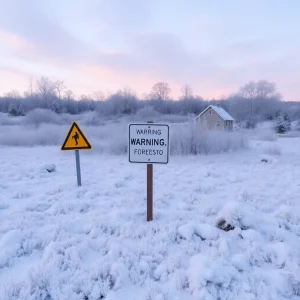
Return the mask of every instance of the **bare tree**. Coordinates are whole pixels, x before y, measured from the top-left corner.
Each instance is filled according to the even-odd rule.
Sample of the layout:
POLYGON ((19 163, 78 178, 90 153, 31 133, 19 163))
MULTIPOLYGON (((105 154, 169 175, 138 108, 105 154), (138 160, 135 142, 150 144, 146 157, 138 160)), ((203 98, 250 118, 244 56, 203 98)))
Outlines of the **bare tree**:
POLYGON ((117 93, 119 95, 124 98, 136 98, 136 93, 132 88, 128 87, 124 87, 124 88, 119 90, 117 93))
POLYGON ((281 97, 280 93, 277 92, 276 84, 274 83, 269 82, 265 80, 261 80, 257 82, 256 93, 256 97, 262 99, 271 98, 279 100, 281 99, 281 97))
POLYGON ((251 81, 245 85, 240 88, 238 94, 239 95, 246 99, 258 99, 276 98, 280 99, 280 94, 277 92, 275 84, 267 81, 265 80, 260 80, 256 82, 255 81, 251 81))
POLYGON ((79 98, 79 100, 86 101, 88 101, 92 99, 92 96, 91 96, 87 94, 81 94, 79 98))
POLYGON ((3 95, 8 98, 19 99, 21 98, 21 96, 19 92, 20 91, 18 91, 14 89, 9 92, 3 95))
POLYGON ((105 97, 104 98, 104 93, 101 91, 95 91, 93 94, 93 99, 96 101, 103 101, 105 97))
POLYGON ((48 78, 42 76, 37 82, 37 93, 43 98, 41 99, 48 100, 55 95, 54 83, 48 78))
POLYGON ((190 86, 186 84, 181 88, 181 94, 180 99, 183 99, 184 100, 193 98, 193 92, 191 86, 190 86))
POLYGON ((66 89, 66 88, 63 81, 57 81, 53 84, 55 85, 53 86, 55 91, 58 98, 59 99, 61 100, 62 96, 61 98, 63 90, 66 89))
POLYGON ((155 84, 154 84, 152 88, 151 93, 152 97, 153 97, 159 100, 167 100, 169 97, 170 92, 171 94, 171 89, 168 83, 164 82, 159 82, 155 84))
POLYGON ((32 97, 34 93, 33 82, 33 77, 30 77, 29 82, 28 89, 27 93, 29 94, 27 95, 32 97))
POLYGON ((239 95, 244 98, 247 99, 254 99, 256 95, 256 83, 254 81, 250 81, 250 82, 241 87, 240 88, 238 94, 239 95))
POLYGON ((64 97, 66 100, 71 100, 75 99, 75 95, 74 94, 71 90, 67 90, 66 92, 65 90, 64 97))
POLYGON ((257 118, 263 106, 269 107, 270 105, 274 106, 273 101, 278 101, 281 99, 281 95, 277 92, 276 85, 272 83, 265 80, 260 80, 256 82, 255 81, 251 81, 243 86, 239 89, 238 96, 239 96, 248 101, 249 111, 249 116, 250 122, 257 118))

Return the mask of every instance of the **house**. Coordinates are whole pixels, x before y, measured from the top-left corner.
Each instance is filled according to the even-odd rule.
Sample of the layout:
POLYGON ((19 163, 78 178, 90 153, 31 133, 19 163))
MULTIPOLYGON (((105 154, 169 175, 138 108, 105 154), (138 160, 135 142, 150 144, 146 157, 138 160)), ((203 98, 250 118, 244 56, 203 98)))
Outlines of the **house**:
POLYGON ((231 131, 233 130, 233 123, 234 119, 221 107, 218 105, 219 106, 210 105, 202 112, 196 117, 195 122, 201 129, 205 129, 214 130, 214 129, 231 131))

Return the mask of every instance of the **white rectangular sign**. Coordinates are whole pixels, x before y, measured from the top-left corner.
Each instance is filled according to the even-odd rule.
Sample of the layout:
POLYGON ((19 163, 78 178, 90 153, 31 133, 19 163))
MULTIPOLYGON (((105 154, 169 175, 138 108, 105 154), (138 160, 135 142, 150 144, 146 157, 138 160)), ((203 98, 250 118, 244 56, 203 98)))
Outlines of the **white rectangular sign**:
POLYGON ((129 161, 133 163, 146 163, 151 164, 155 163, 166 164, 169 162, 169 126, 165 124, 155 124, 148 123, 144 124, 129 124, 129 161))

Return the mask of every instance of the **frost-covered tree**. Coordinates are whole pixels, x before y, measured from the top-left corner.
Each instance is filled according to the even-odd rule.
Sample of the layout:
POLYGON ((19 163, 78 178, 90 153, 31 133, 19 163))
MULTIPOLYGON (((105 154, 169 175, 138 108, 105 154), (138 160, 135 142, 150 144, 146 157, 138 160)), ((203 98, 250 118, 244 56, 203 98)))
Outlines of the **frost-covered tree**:
POLYGON ((102 105, 97 107, 101 110, 99 111, 102 115, 104 113, 110 115, 122 115, 122 114, 126 115, 135 114, 137 111, 139 107, 138 101, 133 90, 126 88, 121 90, 120 90, 115 94, 111 95, 108 99, 108 100, 103 103, 101 103, 102 105))
POLYGON ((273 119, 277 110, 281 108, 281 96, 278 92, 275 84, 264 80, 260 80, 258 81, 251 81, 241 87, 237 93, 229 98, 231 104, 232 113, 237 120, 242 121, 247 121, 250 123, 255 125, 257 122, 269 119, 273 119))
POLYGON ((58 101, 53 101, 51 109, 52 110, 56 113, 59 114, 62 112, 62 108, 60 104, 60 101, 56 100, 58 101))
POLYGON ((12 104, 9 106, 8 113, 11 116, 23 116, 25 115, 24 110, 21 105, 13 104, 12 104))
POLYGON ((56 95, 59 100, 63 98, 62 97, 63 92, 65 89, 66 88, 64 84, 64 81, 56 81, 55 83, 54 81, 53 88, 56 95))
POLYGON ((191 86, 190 86, 187 84, 185 84, 181 89, 181 94, 180 99, 184 100, 188 100, 193 98, 193 92, 191 86))
POLYGON ((288 114, 284 113, 286 114, 280 114, 277 118, 276 122, 276 126, 275 128, 277 133, 281 133, 279 134, 285 133, 291 130, 291 121, 288 115, 288 114))
POLYGON ((93 99, 96 101, 104 101, 105 99, 104 93, 101 91, 97 91, 93 92, 93 99))
POLYGON ((161 100, 165 100, 169 99, 169 96, 171 92, 171 89, 168 83, 164 82, 159 82, 153 85, 153 86, 150 94, 153 99, 161 100))
POLYGON ((18 91, 14 89, 14 90, 11 91, 5 94, 4 96, 8 98, 18 99, 22 99, 21 98, 19 91, 18 91))
POLYGON ((300 120, 297 120, 294 128, 296 129, 294 130, 300 131, 300 120))
POLYGON ((241 87, 238 92, 224 99, 213 100, 203 99, 198 96, 193 96, 192 91, 189 85, 183 85, 181 97, 176 101, 170 98, 171 88, 166 82, 159 82, 154 85, 150 94, 144 94, 140 102, 134 91, 128 88, 121 89, 115 93, 106 96, 100 92, 96 92, 90 95, 83 95, 76 98, 72 91, 67 89, 62 82, 54 81, 46 77, 42 77, 33 84, 32 77, 28 88, 23 97, 15 91, 6 94, 2 98, 0 95, 0 112, 8 113, 10 107, 11 112, 15 114, 15 108, 11 109, 11 105, 21 105, 25 113, 37 108, 53 110, 58 113, 65 113, 76 114, 95 110, 103 116, 111 116, 136 114, 136 112, 144 107, 151 107, 160 114, 175 114, 195 116, 205 109, 210 104, 215 105, 218 103, 232 115, 236 121, 249 128, 254 127, 256 123, 266 120, 276 120, 280 112, 286 112, 292 121, 300 120, 300 102, 296 102, 280 101, 280 95, 276 89, 276 85, 265 80, 252 81, 241 87))
POLYGON ((75 100, 75 96, 73 92, 74 91, 68 90, 66 91, 65 91, 64 95, 64 99, 69 100, 75 100))
POLYGON ((269 82, 265 80, 260 80, 256 82, 255 81, 251 81, 240 88, 238 94, 242 96, 243 98, 248 99, 265 99, 276 98, 280 100, 281 96, 277 91, 276 84, 274 83, 269 82))
POLYGON ((49 100, 51 97, 55 96, 55 83, 48 78, 43 76, 37 81, 37 92, 41 97, 41 98, 45 100, 49 100))

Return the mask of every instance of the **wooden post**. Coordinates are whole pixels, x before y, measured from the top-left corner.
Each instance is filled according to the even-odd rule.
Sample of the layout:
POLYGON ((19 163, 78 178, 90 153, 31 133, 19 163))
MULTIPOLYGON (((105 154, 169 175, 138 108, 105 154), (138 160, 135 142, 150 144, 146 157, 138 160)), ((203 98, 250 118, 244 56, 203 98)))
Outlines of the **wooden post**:
POLYGON ((147 164, 147 221, 152 221, 153 219, 153 164, 147 164))
MULTIPOLYGON (((153 164, 147 164, 147 221, 152 221, 153 219, 153 164)), ((147 123, 153 123, 152 121, 148 121, 147 123)))

